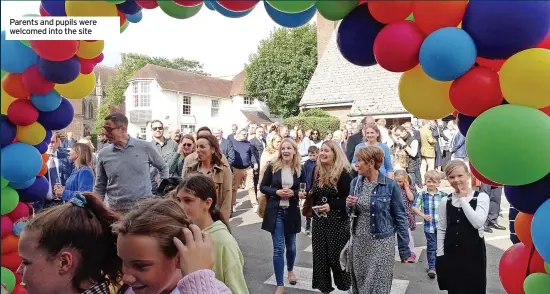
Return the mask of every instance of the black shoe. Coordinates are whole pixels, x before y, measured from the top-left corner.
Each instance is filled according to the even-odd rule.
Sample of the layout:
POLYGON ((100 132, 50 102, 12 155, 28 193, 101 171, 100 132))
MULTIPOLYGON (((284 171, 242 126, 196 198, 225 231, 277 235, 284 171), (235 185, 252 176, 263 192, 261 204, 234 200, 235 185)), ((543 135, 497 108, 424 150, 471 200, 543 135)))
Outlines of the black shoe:
POLYGON ((492 223, 488 225, 490 226, 489 227, 499 230, 506 230, 506 227, 503 226, 498 224, 499 223, 492 223))
POLYGON ((489 233, 493 233, 493 230, 489 227, 485 227, 484 230, 485 232, 489 233))

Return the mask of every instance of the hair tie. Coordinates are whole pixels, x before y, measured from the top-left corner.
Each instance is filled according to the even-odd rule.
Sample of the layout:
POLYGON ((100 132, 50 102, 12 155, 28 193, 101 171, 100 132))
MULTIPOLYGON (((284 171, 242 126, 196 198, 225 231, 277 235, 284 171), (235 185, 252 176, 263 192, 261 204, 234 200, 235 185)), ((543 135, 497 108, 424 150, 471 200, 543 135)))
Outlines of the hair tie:
POLYGON ((87 203, 87 201, 85 197, 79 192, 77 192, 74 196, 74 197, 69 200, 69 202, 76 206, 83 208, 87 203))

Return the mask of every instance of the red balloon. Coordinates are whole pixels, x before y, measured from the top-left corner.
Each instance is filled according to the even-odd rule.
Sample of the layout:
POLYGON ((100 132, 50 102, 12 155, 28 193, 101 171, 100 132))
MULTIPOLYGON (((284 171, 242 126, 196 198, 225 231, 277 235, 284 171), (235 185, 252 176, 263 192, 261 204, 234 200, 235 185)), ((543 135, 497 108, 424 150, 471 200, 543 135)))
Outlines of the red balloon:
POLYGON ((117 11, 118 15, 120 19, 120 27, 121 27, 125 24, 126 20, 126 14, 120 11, 117 11))
MULTIPOLYGON (((374 43, 373 50, 376 60, 382 68, 392 72, 404 72, 413 68, 419 64, 419 50, 425 38, 424 34, 416 24, 412 21, 402 20, 388 25, 379 32, 374 43)), ((370 4, 375 2, 370 2, 370 4)))
POLYGON ((33 65, 33 66, 29 67, 26 71, 22 73, 22 82, 25 88, 32 94, 37 94, 42 95, 47 93, 54 89, 55 83, 46 80, 40 72, 37 66, 33 65))
POLYGON ((17 99, 10 104, 7 111, 8 119, 14 124, 18 126, 27 126, 33 124, 37 120, 39 115, 39 111, 31 104, 30 100, 22 99, 17 99))
POLYGON ((6 93, 15 98, 25 99, 29 97, 30 93, 24 85, 22 79, 22 74, 14 73, 7 73, 2 80, 2 87, 6 93))
POLYGON ((231 11, 237 12, 241 12, 250 10, 251 9, 257 4, 259 0, 240 1, 226 0, 221 0, 217 1, 221 6, 231 11))
POLYGON ((47 17, 52 16, 42 7, 44 6, 40 5, 39 10, 40 15, 44 17, 47 17))
MULTIPOLYGON (((15 288, 19 287, 17 286, 21 287, 23 286, 19 285, 22 281, 22 275, 20 275, 16 273, 14 273, 14 275, 16 279, 16 286, 15 288)), ((16 293, 12 291, 12 293, 10 294, 16 293)))
POLYGON ((190 7, 195 6, 200 4, 204 1, 202 0, 174 0, 172 1, 181 6, 188 7, 190 7))
POLYGON ((369 10, 374 19, 380 22, 385 24, 389 24, 397 22, 406 19, 413 11, 413 1, 369 1, 368 6, 369 10))
POLYGON ((104 54, 102 53, 96 57, 92 59, 93 63, 97 64, 102 62, 104 59, 104 54))
POLYGON ((452 114, 455 118, 457 118, 459 113, 456 109, 452 114))
POLYGON ((153 9, 159 6, 156 0, 135 0, 136 4, 145 9, 153 9))
POLYGON ((454 81, 451 85, 449 92, 450 101, 454 108, 465 115, 476 117, 485 111, 493 107, 501 105, 503 101, 503 96, 500 88, 499 77, 498 73, 491 69, 483 67, 474 67, 464 75, 454 81))
POLYGON ((25 288, 21 285, 19 285, 20 281, 14 288, 10 294, 25 294, 27 293, 25 288))
POLYGON ((544 261, 538 252, 535 249, 530 260, 528 259, 531 255, 532 248, 528 247, 522 243, 517 243, 504 252, 500 260, 499 267, 499 273, 500 279, 504 288, 508 294, 524 294, 523 283, 525 279, 528 268, 530 273, 545 273, 544 265, 544 261))
POLYGON ((28 217, 31 213, 31 209, 28 204, 21 202, 19 202, 14 210, 7 215, 14 223, 20 220, 20 219, 28 217))
POLYGON ((478 57, 476 60, 477 63, 481 66, 489 68, 494 70, 498 72, 501 68, 506 60, 494 60, 478 57))
POLYGON ((541 48, 549 49, 550 51, 550 34, 548 34, 546 38, 536 47, 541 48))
POLYGON ((497 183, 490 180, 486 178, 477 171, 473 165, 469 161, 469 165, 471 173, 479 180, 484 183, 493 186, 502 186, 502 184, 497 183))
POLYGON ((34 51, 41 57, 47 60, 52 61, 63 61, 67 60, 71 58, 75 55, 79 48, 79 41, 75 40, 30 40, 29 43, 34 51))
POLYGON ((548 115, 549 117, 550 115, 550 106, 540 109, 542 111, 548 115))
POLYGON ((90 74, 93 70, 95 66, 95 64, 92 60, 88 59, 80 59, 81 67, 81 71, 79 71, 83 74, 90 74))
POLYGON ((21 263, 21 259, 17 250, 13 252, 7 254, 3 254, 1 257, 1 266, 6 268, 12 271, 12 272, 16 272, 18 267, 21 263))

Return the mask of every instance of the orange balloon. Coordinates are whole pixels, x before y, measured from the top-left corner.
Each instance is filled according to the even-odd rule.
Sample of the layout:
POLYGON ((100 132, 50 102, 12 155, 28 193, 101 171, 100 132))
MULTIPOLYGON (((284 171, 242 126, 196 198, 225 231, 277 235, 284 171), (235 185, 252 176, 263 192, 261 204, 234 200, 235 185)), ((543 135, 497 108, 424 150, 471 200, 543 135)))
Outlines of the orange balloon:
POLYGON ((30 97, 30 92, 24 87, 22 80, 22 74, 10 73, 7 73, 2 80, 2 86, 5 92, 11 96, 15 98, 25 99, 30 97))
POLYGON ((47 171, 47 166, 46 162, 44 162, 41 168, 41 169, 37 175, 38 176, 42 176, 46 175, 47 171))
POLYGON ((514 224, 515 232, 520 241, 528 247, 534 246, 533 245, 531 233, 531 224, 533 217, 533 215, 524 213, 520 211, 516 217, 514 224))
POLYGON ((404 20, 412 13, 413 9, 413 1, 374 1, 372 2, 368 2, 368 7, 371 14, 375 19, 382 23, 387 24, 393 23, 399 21, 404 20))
POLYGON ((2 237, 1 244, 2 248, 1 249, 1 253, 2 255, 7 254, 13 252, 17 252, 18 248, 19 237, 18 237, 13 234, 10 234, 3 238, 2 237))
POLYGON ((456 27, 461 23, 468 3, 467 1, 416 1, 413 4, 413 13, 415 21, 425 34, 429 34, 441 28, 448 27, 456 27))
POLYGON ((48 153, 44 153, 42 154, 41 155, 41 156, 43 160, 43 162, 47 162, 49 158, 49 157, 48 153))

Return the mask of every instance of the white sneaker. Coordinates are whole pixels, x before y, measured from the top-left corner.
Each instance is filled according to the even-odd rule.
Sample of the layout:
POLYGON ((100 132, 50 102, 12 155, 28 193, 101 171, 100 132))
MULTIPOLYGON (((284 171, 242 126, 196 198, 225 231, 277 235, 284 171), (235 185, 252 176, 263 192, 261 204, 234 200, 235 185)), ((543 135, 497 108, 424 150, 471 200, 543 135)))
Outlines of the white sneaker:
POLYGON ((233 205, 232 208, 232 212, 235 213, 237 212, 236 205, 233 205))
POLYGON ((253 212, 256 213, 258 212, 258 204, 254 204, 256 205, 253 205, 253 212))

